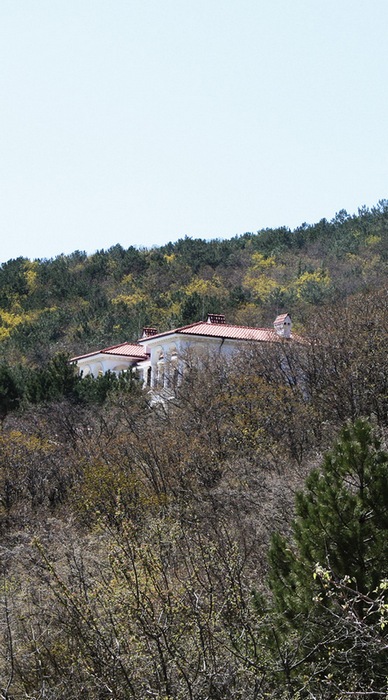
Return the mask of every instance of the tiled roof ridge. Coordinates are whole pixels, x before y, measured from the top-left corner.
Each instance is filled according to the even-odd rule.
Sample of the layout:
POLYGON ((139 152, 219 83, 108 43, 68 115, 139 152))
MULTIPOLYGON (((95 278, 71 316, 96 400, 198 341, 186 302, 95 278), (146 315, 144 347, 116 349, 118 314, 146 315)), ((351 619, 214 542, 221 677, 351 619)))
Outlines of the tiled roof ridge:
MULTIPOLYGON (((207 322, 205 321, 199 321, 188 325, 160 332, 152 336, 146 337, 141 337, 137 342, 141 341, 145 342, 146 341, 152 340, 156 338, 175 333, 177 333, 183 330, 192 328, 207 322)), ((226 325, 224 324, 208 324, 211 325, 226 325)))
POLYGON ((69 361, 71 362, 85 358, 90 357, 97 355, 101 353, 101 350, 95 350, 97 351, 92 351, 88 353, 87 353, 72 357, 69 361))
POLYGON ((89 357, 92 357, 101 354, 113 354, 112 351, 122 347, 134 346, 135 347, 142 351, 142 354, 147 355, 149 354, 145 349, 143 345, 135 341, 131 342, 126 340, 125 342, 114 345, 104 348, 99 349, 94 351, 70 358, 70 362, 89 357))
MULTIPOLYGON (((262 328, 221 324, 208 324, 204 323, 201 328, 198 328, 196 335, 207 337, 214 337, 236 339, 255 340, 255 336, 260 334, 269 336, 280 337, 273 328, 262 328), (235 335, 240 332, 245 335, 235 335), (217 334, 216 329, 220 329, 217 334)), ((183 329, 181 331, 182 336, 191 334, 183 329)))
MULTIPOLYGON (((185 326, 178 327, 174 329, 171 331, 166 331, 167 333, 172 332, 180 332, 180 331, 192 328, 207 322, 203 320, 195 322, 194 322, 185 326)), ((226 325, 224 324, 208 324, 211 325, 226 325)))
POLYGON ((124 341, 124 342, 101 349, 99 352, 108 352, 116 349, 120 347, 131 345, 141 348, 143 347, 136 341, 124 341))
MULTIPOLYGON (((276 332, 273 328, 269 327, 258 327, 242 326, 231 324, 208 324, 204 322, 200 324, 201 326, 212 327, 216 326, 221 329, 232 329, 248 331, 262 331, 269 332, 267 331, 276 332)), ((178 331, 186 331, 186 328, 183 328, 178 331)))
MULTIPOLYGON (((169 330, 158 333, 154 336, 152 336, 152 339, 176 333, 181 333, 186 331, 203 325, 211 327, 215 327, 216 326, 222 329, 226 329, 230 328, 257 331, 273 331, 273 327, 264 327, 250 326, 240 325, 228 323, 219 323, 209 322, 205 320, 201 320, 184 326, 179 327, 169 330)), ((151 338, 143 338, 139 340, 148 340, 151 338)))
MULTIPOLYGON (((240 325, 228 323, 209 323, 206 321, 201 321, 194 325, 199 325, 205 324, 209 326, 219 326, 223 328, 227 327, 232 328, 236 328, 248 330, 263 330, 267 331, 269 330, 273 330, 273 328, 269 327, 264 327, 250 326, 240 325)), ((186 327, 182 327, 184 328, 178 330, 182 330, 186 327)))

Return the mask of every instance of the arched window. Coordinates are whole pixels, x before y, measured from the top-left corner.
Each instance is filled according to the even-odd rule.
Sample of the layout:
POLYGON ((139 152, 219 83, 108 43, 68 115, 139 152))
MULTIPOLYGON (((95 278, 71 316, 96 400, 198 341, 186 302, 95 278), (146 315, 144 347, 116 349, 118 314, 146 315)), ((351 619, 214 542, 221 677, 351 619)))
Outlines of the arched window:
POLYGON ((92 366, 91 371, 94 377, 98 377, 103 375, 104 373, 104 371, 103 366, 101 362, 99 362, 92 366))

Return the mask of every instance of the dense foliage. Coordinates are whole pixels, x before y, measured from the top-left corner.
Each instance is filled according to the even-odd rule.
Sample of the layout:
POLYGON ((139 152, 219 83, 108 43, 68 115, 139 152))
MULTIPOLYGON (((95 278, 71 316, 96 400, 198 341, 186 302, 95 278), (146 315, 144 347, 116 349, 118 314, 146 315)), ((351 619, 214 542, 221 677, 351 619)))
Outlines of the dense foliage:
POLYGON ((310 312, 327 304, 341 304, 349 295, 381 286, 387 270, 388 232, 388 201, 384 200, 371 210, 364 208, 352 217, 341 211, 331 222, 324 220, 314 225, 303 225, 293 231, 286 228, 247 233, 229 240, 204 241, 186 238, 159 248, 148 249, 124 248, 118 245, 89 256, 81 252, 48 260, 29 260, 24 257, 9 261, 0 266, 0 337, 2 358, 12 360, 26 360, 38 366, 61 350, 71 355, 139 337, 143 326, 153 325, 162 330, 199 320, 209 311, 225 313, 231 322, 253 325, 270 325, 278 312, 285 309, 302 324, 310 312))
POLYGON ((387 260, 388 202, 351 217, 342 212, 331 222, 240 236, 228 241, 183 240, 152 250, 114 248, 89 256, 79 252, 47 261, 12 260, 0 268, 0 423, 0 531, 1 565, 0 618, 0 697, 4 700, 229 700, 383 698, 387 697, 388 461, 387 451, 388 379, 386 364, 388 301, 384 285, 387 260), (197 320, 208 311, 223 311, 231 321, 267 326, 279 311, 289 311, 307 342, 278 344, 274 347, 246 344, 232 360, 186 353, 185 369, 169 402, 154 404, 131 375, 80 379, 67 361, 69 354, 137 337, 143 324, 164 327, 197 320))
POLYGON ((286 670, 287 681, 294 690, 301 685, 300 666, 310 675, 309 690, 317 692, 324 688, 327 696, 342 690, 375 697, 385 696, 387 691, 386 657, 388 642, 386 626, 388 594, 388 453, 381 449, 381 444, 366 421, 359 419, 353 424, 344 428, 334 449, 326 455, 321 468, 312 471, 306 481, 306 490, 297 495, 293 532, 290 539, 275 535, 270 549, 271 574, 270 581, 276 608, 280 613, 282 636, 288 642, 290 628, 296 630, 298 637, 297 652, 286 670), (293 678, 295 666, 298 670, 293 678))

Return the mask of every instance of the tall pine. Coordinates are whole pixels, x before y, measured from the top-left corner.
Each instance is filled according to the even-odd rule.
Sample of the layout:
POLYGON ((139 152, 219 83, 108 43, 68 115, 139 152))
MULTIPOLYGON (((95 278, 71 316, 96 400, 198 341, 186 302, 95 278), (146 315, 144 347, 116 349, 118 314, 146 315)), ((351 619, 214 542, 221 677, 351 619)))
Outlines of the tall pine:
MULTIPOLYGON (((387 681, 386 660, 388 645, 382 611, 386 602, 385 582, 388 576, 388 457, 368 422, 361 419, 343 429, 336 445, 323 459, 322 467, 311 472, 306 481, 305 490, 296 496, 296 512, 290 539, 274 534, 270 551, 270 585, 278 621, 277 639, 289 644, 292 635, 298 650, 294 656, 293 666, 297 675, 312 679, 321 688, 328 683, 335 693, 347 685, 352 692, 368 692, 370 697, 385 691, 387 681)), ((329 693, 326 697, 343 697, 329 693)), ((289 678, 293 675, 288 667, 287 672, 289 678)))

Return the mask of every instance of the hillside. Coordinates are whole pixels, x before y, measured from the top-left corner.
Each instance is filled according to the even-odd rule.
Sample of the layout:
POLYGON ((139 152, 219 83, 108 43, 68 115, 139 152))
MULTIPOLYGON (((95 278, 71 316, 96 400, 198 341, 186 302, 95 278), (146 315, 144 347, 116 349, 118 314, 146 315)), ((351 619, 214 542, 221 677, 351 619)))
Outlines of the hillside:
POLYGON ((363 208, 354 217, 340 211, 330 223, 324 219, 315 225, 304 225, 292 231, 286 228, 262 230, 256 233, 246 233, 229 240, 206 240, 186 238, 159 248, 146 249, 132 247, 125 249, 118 245, 89 256, 79 251, 49 260, 14 259, 0 267, 0 344, 2 357, 11 361, 26 361, 38 366, 60 351, 75 354, 99 347, 137 338, 143 326, 152 325, 162 330, 199 320, 209 311, 225 313, 230 322, 260 326, 271 324, 278 312, 287 310, 301 326, 305 323, 312 309, 330 304, 341 304, 353 293, 380 288, 386 281, 388 245, 388 202, 384 200, 371 210, 363 208))
POLYGON ((275 700, 340 700, 387 697, 386 669, 388 590, 388 375, 387 370, 388 300, 386 287, 388 202, 383 200, 374 209, 309 226, 247 233, 228 241, 182 240, 157 249, 115 247, 89 256, 79 252, 49 260, 12 259, 0 269, 0 350, 0 565, 0 697, 6 700, 275 700), (288 310, 305 342, 246 345, 232 357, 186 355, 184 372, 169 401, 155 406, 133 376, 77 377, 67 360, 70 354, 137 337, 143 325, 156 325, 161 330, 202 318, 208 310, 225 313, 230 322, 269 325, 279 311, 288 310))

